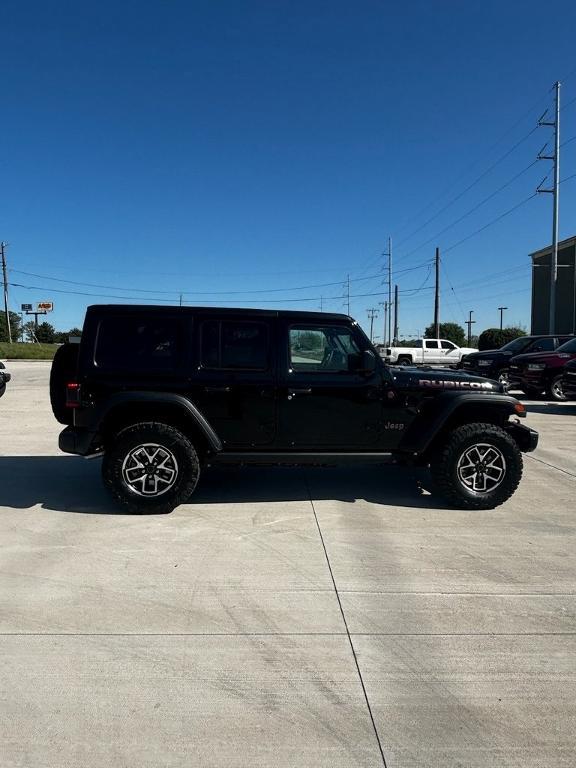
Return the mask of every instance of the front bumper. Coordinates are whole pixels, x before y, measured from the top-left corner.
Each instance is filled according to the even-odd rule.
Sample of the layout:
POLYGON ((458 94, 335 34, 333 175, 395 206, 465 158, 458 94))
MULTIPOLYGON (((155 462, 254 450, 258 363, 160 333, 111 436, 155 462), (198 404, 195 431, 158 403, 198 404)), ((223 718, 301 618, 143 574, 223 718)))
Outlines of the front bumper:
POLYGON ((536 371, 530 371, 526 369, 519 369, 509 368, 509 389, 517 388, 522 389, 538 390, 543 391, 546 385, 545 369, 536 371))
POLYGON ((59 447, 62 452, 85 456, 95 452, 94 445, 96 436, 94 432, 79 427, 68 426, 59 434, 59 447))
POLYGON ((527 426, 515 422, 511 422, 506 425, 506 430, 513 438, 522 452, 531 452, 535 450, 538 444, 539 436, 538 432, 527 426))

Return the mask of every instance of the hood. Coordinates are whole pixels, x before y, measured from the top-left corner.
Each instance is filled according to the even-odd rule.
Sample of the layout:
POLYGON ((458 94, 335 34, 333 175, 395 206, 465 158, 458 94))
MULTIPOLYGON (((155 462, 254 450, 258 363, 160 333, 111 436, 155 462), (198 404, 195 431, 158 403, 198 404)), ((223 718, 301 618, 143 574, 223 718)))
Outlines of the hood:
POLYGON ((516 364, 518 363, 521 364, 531 362, 551 360, 558 356, 558 350, 554 351, 526 353, 514 356, 511 361, 516 364))
POLYGON ((411 388, 437 390, 469 391, 495 393, 505 393, 505 387, 498 382, 460 371, 415 367, 395 368, 392 372, 393 380, 398 388, 411 388))

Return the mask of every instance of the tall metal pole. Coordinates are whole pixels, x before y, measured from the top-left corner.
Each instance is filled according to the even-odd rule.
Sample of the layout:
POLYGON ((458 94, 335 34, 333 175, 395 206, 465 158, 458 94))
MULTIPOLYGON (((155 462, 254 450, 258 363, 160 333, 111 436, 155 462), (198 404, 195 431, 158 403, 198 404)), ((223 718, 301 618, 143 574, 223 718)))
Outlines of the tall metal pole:
POLYGON ((399 309, 398 290, 398 285, 395 285, 394 304, 394 337, 393 335, 394 344, 397 344, 399 332, 398 331, 398 313, 399 309))
POLYGON ((554 164, 554 180, 552 189, 543 189, 539 186, 537 192, 547 192, 553 194, 553 219, 552 248, 550 270, 549 332, 556 333, 556 301, 558 270, 558 231, 559 209, 559 180, 560 146, 560 82, 556 82, 554 86, 555 92, 555 121, 546 121, 541 118, 538 122, 538 126, 549 126, 554 128, 554 155, 543 155, 542 151, 537 155, 538 159, 551 160, 554 164))
POLYGON ((350 314, 350 276, 348 273, 347 278, 347 311, 348 317, 350 314))
POLYGON ((390 236, 388 239, 388 306, 389 310, 388 321, 388 341, 390 344, 392 337, 391 317, 392 297, 392 241, 390 236))
POLYGON ((7 273, 5 253, 6 243, 0 242, 0 248, 2 265, 3 279, 4 298, 5 316, 9 343, 12 343, 12 337, 8 303, 8 290, 7 273))
POLYGON ((366 311, 370 320, 370 341, 373 342, 373 329, 374 319, 378 314, 378 309, 376 308, 371 308, 366 311))
POLYGON ((503 311, 508 309, 508 307, 507 307, 502 306, 497 309, 500 311, 500 330, 504 329, 503 328, 503 311))
POLYGON ((469 318, 467 322, 466 320, 466 324, 468 327, 468 337, 467 342, 469 348, 471 345, 471 327, 473 323, 474 325, 476 321, 472 320, 473 311, 471 309, 469 312, 469 318))
POLYGON ((440 337, 439 320, 439 276, 440 254, 439 248, 437 246, 435 254, 435 292, 434 315, 434 331, 436 340, 440 337))
POLYGON ((553 205, 553 233, 552 256, 550 299, 550 333, 555 333, 556 329, 556 299, 558 264, 558 231, 559 209, 559 177, 560 143, 560 82, 556 82, 555 87, 556 102, 555 105, 555 140, 554 163, 554 182, 553 205))

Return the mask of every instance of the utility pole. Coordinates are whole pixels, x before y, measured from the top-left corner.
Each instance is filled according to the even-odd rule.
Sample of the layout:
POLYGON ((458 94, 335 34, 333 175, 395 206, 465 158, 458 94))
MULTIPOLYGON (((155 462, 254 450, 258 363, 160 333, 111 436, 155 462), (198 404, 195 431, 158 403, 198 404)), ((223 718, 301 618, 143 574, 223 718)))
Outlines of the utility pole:
POLYGON ((6 243, 0 242, 0 248, 2 265, 4 296, 4 302, 6 323, 9 343, 12 343, 12 337, 8 303, 8 292, 7 271, 5 253, 6 243))
POLYGON ((321 296, 320 299, 320 312, 323 312, 323 296, 321 296))
POLYGON ((347 311, 348 317, 350 314, 350 276, 348 273, 347 278, 347 311))
POLYGON ((388 318, 389 304, 387 300, 383 302, 379 302, 379 305, 383 307, 383 338, 382 336, 384 346, 388 346, 387 328, 388 322, 388 318))
POLYGON ((498 309, 500 312, 500 330, 504 329, 503 328, 503 312, 508 309, 508 307, 500 306, 502 307, 498 307, 498 309))
POLYGON ((439 277, 440 255, 440 251, 437 246, 435 254, 435 292, 434 315, 434 328, 435 338, 439 339, 440 335, 439 322, 439 277))
POLYGON ((182 306, 182 302, 183 296, 181 292, 179 295, 179 305, 182 306))
POLYGON ((388 318, 388 342, 390 342, 392 337, 391 318, 392 296, 392 245, 391 236, 388 239, 388 304, 389 311, 388 318))
POLYGON ((394 332, 393 341, 396 345, 398 341, 398 313, 399 309, 398 290, 398 285, 395 285, 394 304, 394 332))
POLYGON ((376 308, 371 308, 366 311, 370 320, 370 340, 372 343, 373 339, 373 330, 374 318, 377 317, 378 313, 378 309, 376 308))
POLYGON ((467 343, 469 348, 471 345, 471 337, 472 335, 471 330, 471 326, 476 323, 476 321, 472 319, 473 312, 471 309, 469 312, 469 319, 465 322, 468 327, 468 338, 467 343))
POLYGON ((542 155, 546 145, 538 154, 537 159, 554 161, 554 179, 552 189, 544 189, 539 186, 536 192, 545 193, 551 193, 553 197, 553 216, 552 249, 550 271, 550 290, 549 333, 556 333, 556 299, 558 268, 558 230, 559 208, 559 173, 560 151, 560 82, 557 81, 554 86, 555 92, 555 121, 544 121, 547 110, 538 121, 538 126, 549 126, 554 128, 554 155, 542 155))

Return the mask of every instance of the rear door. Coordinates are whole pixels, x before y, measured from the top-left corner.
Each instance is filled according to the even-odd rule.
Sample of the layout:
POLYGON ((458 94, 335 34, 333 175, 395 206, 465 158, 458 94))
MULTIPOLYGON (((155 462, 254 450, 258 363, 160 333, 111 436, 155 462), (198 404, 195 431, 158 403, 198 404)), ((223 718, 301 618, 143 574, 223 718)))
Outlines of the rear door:
POLYGON ((438 340, 424 339, 424 363, 433 364, 441 362, 439 344, 438 340))
POLYGON ((203 318, 199 317, 195 329, 195 371, 191 381, 191 398, 211 424, 226 448, 248 448, 269 444, 274 440, 276 432, 276 397, 275 344, 276 323, 273 317, 250 319, 243 316, 209 314, 203 318))
POLYGON ((280 347, 281 351, 278 405, 279 413, 278 445, 283 448, 298 450, 328 449, 359 450, 377 445, 380 437, 382 415, 383 375, 380 361, 376 360, 376 370, 369 374, 358 372, 362 350, 368 347, 361 334, 347 324, 329 321, 322 323, 291 323, 284 321, 280 328, 280 347))

